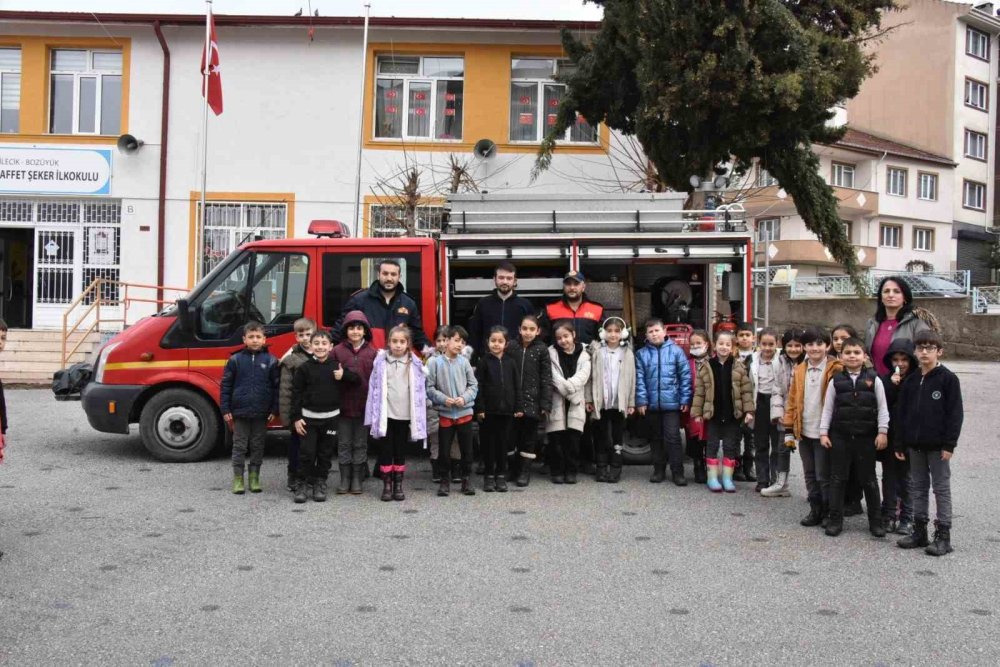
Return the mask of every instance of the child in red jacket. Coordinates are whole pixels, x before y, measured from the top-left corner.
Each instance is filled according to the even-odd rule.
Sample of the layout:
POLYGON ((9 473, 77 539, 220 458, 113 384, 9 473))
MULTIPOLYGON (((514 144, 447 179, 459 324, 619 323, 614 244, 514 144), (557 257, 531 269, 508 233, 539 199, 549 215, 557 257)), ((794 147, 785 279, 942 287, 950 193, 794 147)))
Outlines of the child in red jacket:
POLYGON ((341 404, 337 428, 340 481, 335 493, 341 495, 349 493, 357 495, 362 494, 362 484, 367 457, 367 446, 369 427, 364 425, 364 416, 370 378, 377 352, 371 343, 372 333, 367 317, 360 311, 350 311, 344 319, 342 335, 344 339, 334 347, 330 355, 344 370, 340 390, 341 404))

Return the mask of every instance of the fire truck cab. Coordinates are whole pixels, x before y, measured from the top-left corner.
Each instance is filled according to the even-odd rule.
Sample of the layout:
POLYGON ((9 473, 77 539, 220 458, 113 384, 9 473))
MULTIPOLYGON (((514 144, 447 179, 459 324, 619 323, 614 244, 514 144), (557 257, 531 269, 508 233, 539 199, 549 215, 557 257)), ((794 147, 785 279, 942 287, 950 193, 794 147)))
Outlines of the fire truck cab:
MULTIPOLYGON (((419 304, 429 339, 437 323, 466 324, 479 298, 492 291, 494 266, 507 259, 518 267, 518 293, 530 299, 539 311, 561 295, 563 274, 574 269, 587 275, 587 297, 603 304, 606 316, 617 315, 636 326, 652 315, 671 323, 708 329, 716 311, 733 312, 740 318, 749 319, 751 235, 739 210, 683 211, 684 194, 562 196, 453 195, 441 238, 347 238, 335 233, 312 238, 255 241, 241 246, 195 286, 186 298, 122 331, 101 348, 94 369, 94 379, 82 390, 82 404, 91 425, 99 431, 124 434, 137 422, 144 446, 157 458, 167 461, 194 461, 207 457, 223 437, 219 392, 223 368, 231 353, 242 346, 242 326, 251 319, 264 323, 271 353, 280 358, 294 342, 293 322, 307 316, 323 328, 333 327, 350 295, 374 282, 379 258, 391 257, 400 260, 404 288, 419 304), (721 275, 721 290, 716 289, 716 274, 721 275)), ((639 440, 625 452, 638 461, 649 449, 639 440)))

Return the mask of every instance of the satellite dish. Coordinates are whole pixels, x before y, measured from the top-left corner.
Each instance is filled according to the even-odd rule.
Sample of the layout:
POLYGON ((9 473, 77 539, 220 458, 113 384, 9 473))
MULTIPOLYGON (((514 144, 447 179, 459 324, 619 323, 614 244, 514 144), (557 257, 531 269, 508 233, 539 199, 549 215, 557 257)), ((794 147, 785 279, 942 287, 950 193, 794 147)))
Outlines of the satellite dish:
POLYGON ((144 142, 129 134, 122 134, 117 141, 117 149, 123 154, 128 155, 137 152, 144 142))
POLYGON ((495 156, 497 149, 495 142, 489 139, 481 139, 474 145, 473 152, 477 157, 485 159, 495 156))

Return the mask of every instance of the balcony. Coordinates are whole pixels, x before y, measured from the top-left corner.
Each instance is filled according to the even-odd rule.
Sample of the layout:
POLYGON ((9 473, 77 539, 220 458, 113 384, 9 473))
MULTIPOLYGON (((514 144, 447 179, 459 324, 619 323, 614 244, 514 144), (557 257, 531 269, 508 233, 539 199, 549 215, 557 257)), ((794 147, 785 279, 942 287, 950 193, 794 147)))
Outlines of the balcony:
MULTIPOLYGON (((780 189, 777 185, 751 190, 752 194, 742 201, 748 217, 754 217, 764 215, 772 215, 777 216, 797 214, 793 199, 788 195, 781 199, 778 194, 780 189)), ((860 216, 869 216, 877 214, 879 209, 879 192, 833 186, 834 193, 839 202, 840 215, 845 218, 860 216)))
MULTIPOLYGON (((758 250, 766 252, 768 247, 773 246, 776 250, 776 254, 772 255, 770 260, 772 264, 812 265, 828 267, 841 267, 841 264, 833 260, 828 251, 818 240, 778 240, 766 244, 762 243, 758 245, 758 250)), ((872 268, 876 266, 877 260, 877 248, 870 246, 855 246, 860 266, 864 268, 872 268)))

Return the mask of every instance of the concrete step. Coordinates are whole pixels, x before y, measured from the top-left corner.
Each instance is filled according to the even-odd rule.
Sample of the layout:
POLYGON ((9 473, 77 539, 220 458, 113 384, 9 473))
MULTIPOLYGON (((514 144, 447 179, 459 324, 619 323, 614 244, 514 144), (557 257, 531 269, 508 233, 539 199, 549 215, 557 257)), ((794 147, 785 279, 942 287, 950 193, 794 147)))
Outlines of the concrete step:
MULTIPOLYGON (((24 340, 10 341, 8 340, 5 347, 6 352, 48 352, 61 354, 63 345, 61 341, 46 340, 36 341, 24 340)), ((97 339, 82 341, 78 350, 85 351, 89 351, 95 348, 101 342, 97 339)), ((75 346, 77 341, 69 341, 67 345, 67 352, 75 346)))
MULTIPOLYGON (((12 351, 8 347, 0 357, 0 367, 5 363, 9 362, 18 364, 26 362, 43 362, 56 361, 61 362, 62 358, 61 350, 39 350, 25 349, 12 351)), ((69 363, 75 363, 79 361, 86 361, 92 349, 88 346, 84 346, 79 350, 69 356, 69 363)))
POLYGON ((31 371, 0 371, 0 377, 5 385, 15 385, 19 384, 30 385, 50 385, 52 381, 52 373, 47 373, 31 371))
POLYGON ((4 356, 0 356, 0 378, 6 371, 41 372, 45 372, 52 373, 65 367, 60 358, 53 358, 46 360, 27 360, 15 359, 4 356))

